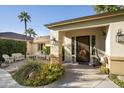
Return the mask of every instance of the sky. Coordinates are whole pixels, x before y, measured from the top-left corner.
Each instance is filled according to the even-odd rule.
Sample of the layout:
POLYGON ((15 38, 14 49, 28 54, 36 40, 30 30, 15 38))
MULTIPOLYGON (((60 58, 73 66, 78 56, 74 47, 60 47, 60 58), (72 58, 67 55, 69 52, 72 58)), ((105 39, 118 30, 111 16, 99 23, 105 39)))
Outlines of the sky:
POLYGON ((28 28, 33 28, 38 35, 39 36, 49 35, 50 34, 49 30, 43 25, 51 23, 65 20, 74 18, 86 16, 95 14, 95 12, 92 6, 80 5, 73 5, 75 6, 70 5, 66 6, 66 5, 61 6, 59 5, 34 5, 30 6, 28 5, 26 6, 22 5, 20 6, 0 6, 0 32, 14 32, 23 34, 24 32, 24 23, 19 20, 17 16, 21 13, 19 12, 26 11, 31 17, 31 22, 28 22, 28 28))

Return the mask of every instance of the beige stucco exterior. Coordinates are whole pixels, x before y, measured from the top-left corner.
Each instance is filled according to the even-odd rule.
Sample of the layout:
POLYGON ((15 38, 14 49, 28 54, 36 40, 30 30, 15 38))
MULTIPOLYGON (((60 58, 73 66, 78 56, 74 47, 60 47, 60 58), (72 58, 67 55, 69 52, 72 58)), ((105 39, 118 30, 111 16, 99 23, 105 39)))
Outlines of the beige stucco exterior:
POLYGON ((109 57, 109 61, 108 68, 109 68, 111 73, 118 74, 123 74, 124 76, 124 51, 123 53, 124 47, 124 43, 120 43, 116 41, 116 35, 119 29, 123 30, 122 31, 123 34, 124 32, 124 20, 123 22, 119 22, 111 23, 109 27, 109 32, 108 37, 109 35, 109 40, 107 40, 108 44, 107 49, 107 53, 109 57))
MULTIPOLYGON (((56 42, 56 44, 53 44, 53 42, 51 42, 51 54, 59 58, 60 62, 62 62, 62 45, 64 45, 65 55, 65 60, 63 61, 72 61, 71 44, 71 37, 84 36, 90 35, 88 36, 95 35, 96 37, 96 48, 105 52, 105 55, 108 56, 109 61, 108 62, 107 66, 110 70, 111 73, 116 74, 123 74, 124 76, 124 60, 119 61, 120 57, 123 58, 124 58, 124 51, 123 53, 124 48, 124 44, 122 43, 118 43, 116 40, 116 35, 119 29, 123 30, 122 31, 123 34, 124 32, 124 14, 119 15, 113 16, 108 17, 91 20, 87 21, 83 21, 72 23, 61 25, 50 27, 49 28, 51 32, 51 38, 55 38, 56 42), (107 35, 103 36, 103 32, 107 33, 105 34, 107 35), (116 56, 116 60, 111 59, 114 57, 115 58, 116 56)), ((91 50, 91 45, 90 48, 91 50)), ((91 40, 90 41, 91 43, 91 40)))
POLYGON ((124 75, 124 57, 109 57, 109 65, 110 73, 119 74, 124 75))
POLYGON ((32 54, 33 51, 31 50, 33 50, 32 43, 33 42, 27 41, 27 54, 32 54))
POLYGON ((44 36, 36 38, 31 42, 27 42, 27 53, 32 54, 34 54, 40 51, 38 49, 38 44, 43 44, 43 46, 50 46, 50 40, 49 36, 44 36))

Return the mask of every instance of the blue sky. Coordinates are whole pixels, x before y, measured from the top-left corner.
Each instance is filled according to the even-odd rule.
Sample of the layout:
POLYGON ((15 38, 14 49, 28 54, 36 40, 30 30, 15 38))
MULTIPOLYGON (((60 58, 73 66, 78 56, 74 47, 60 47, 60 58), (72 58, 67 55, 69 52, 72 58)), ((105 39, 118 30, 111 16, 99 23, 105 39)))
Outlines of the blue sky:
POLYGON ((50 23, 64 20, 69 19, 85 16, 94 14, 95 12, 93 8, 91 7, 93 6, 88 6, 84 5, 80 6, 79 5, 71 6, 73 5, 69 6, 58 6, 60 5, 56 6, 52 5, 47 6, 43 5, 40 6, 34 5, 30 6, 0 6, 0 32, 12 32, 23 33, 24 31, 24 26, 23 22, 21 23, 17 16, 21 13, 20 12, 24 11, 28 12, 28 13, 31 17, 31 22, 28 23, 28 27, 33 28, 36 32, 38 35, 39 36, 48 35, 50 34, 48 29, 43 25, 46 24, 50 23))

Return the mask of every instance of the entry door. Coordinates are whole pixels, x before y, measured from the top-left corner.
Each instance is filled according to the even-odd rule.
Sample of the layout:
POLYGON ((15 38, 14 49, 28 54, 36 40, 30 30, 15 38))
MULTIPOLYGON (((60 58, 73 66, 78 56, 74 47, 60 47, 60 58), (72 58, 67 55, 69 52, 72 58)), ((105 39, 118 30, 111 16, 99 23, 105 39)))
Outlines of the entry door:
POLYGON ((82 36, 80 37, 76 37, 76 58, 77 62, 82 63, 88 63, 90 60, 90 36, 82 36))

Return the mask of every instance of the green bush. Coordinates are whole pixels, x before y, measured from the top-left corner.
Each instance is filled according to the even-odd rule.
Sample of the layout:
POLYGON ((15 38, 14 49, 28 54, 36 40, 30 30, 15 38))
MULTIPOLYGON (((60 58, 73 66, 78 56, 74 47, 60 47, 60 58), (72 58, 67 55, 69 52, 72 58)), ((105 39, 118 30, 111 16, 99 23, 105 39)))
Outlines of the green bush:
POLYGON ((0 39, 0 61, 3 61, 2 54, 8 54, 10 57, 12 53, 22 53, 24 56, 26 53, 26 42, 22 41, 8 40, 4 39, 0 39))
MULTIPOLYGON (((36 82, 34 80, 33 82, 32 78, 29 78, 29 76, 31 72, 35 72, 35 74, 33 78, 35 80, 37 80, 40 75, 40 73, 42 69, 42 64, 39 62, 35 62, 31 61, 29 62, 28 62, 21 67, 13 76, 13 77, 19 84, 24 85, 28 85, 29 84, 30 86, 30 83, 28 83, 29 80, 32 81, 32 84, 36 82)), ((32 86, 34 86, 33 84, 32 86)))
POLYGON ((104 74, 109 74, 109 69, 105 67, 107 66, 103 65, 100 67, 100 72, 104 74))
POLYGON ((13 76, 13 77, 19 84, 27 86, 35 86, 33 87, 38 86, 45 85, 50 83, 56 80, 61 76, 64 74, 64 69, 61 64, 57 63, 51 63, 43 64, 40 62, 28 62, 20 68, 13 76), (31 78, 30 75, 32 73, 33 71, 33 74, 31 78))
POLYGON ((124 88, 124 81, 119 80, 117 76, 118 75, 112 74, 111 74, 107 77, 114 82, 114 83, 123 88, 124 88))
POLYGON ((50 53, 50 46, 44 46, 43 50, 45 53, 49 55, 50 53))
POLYGON ((43 72, 47 81, 46 83, 50 83, 58 79, 60 76, 64 74, 64 70, 63 66, 59 63, 48 63, 50 64, 45 64, 43 68, 43 72))

